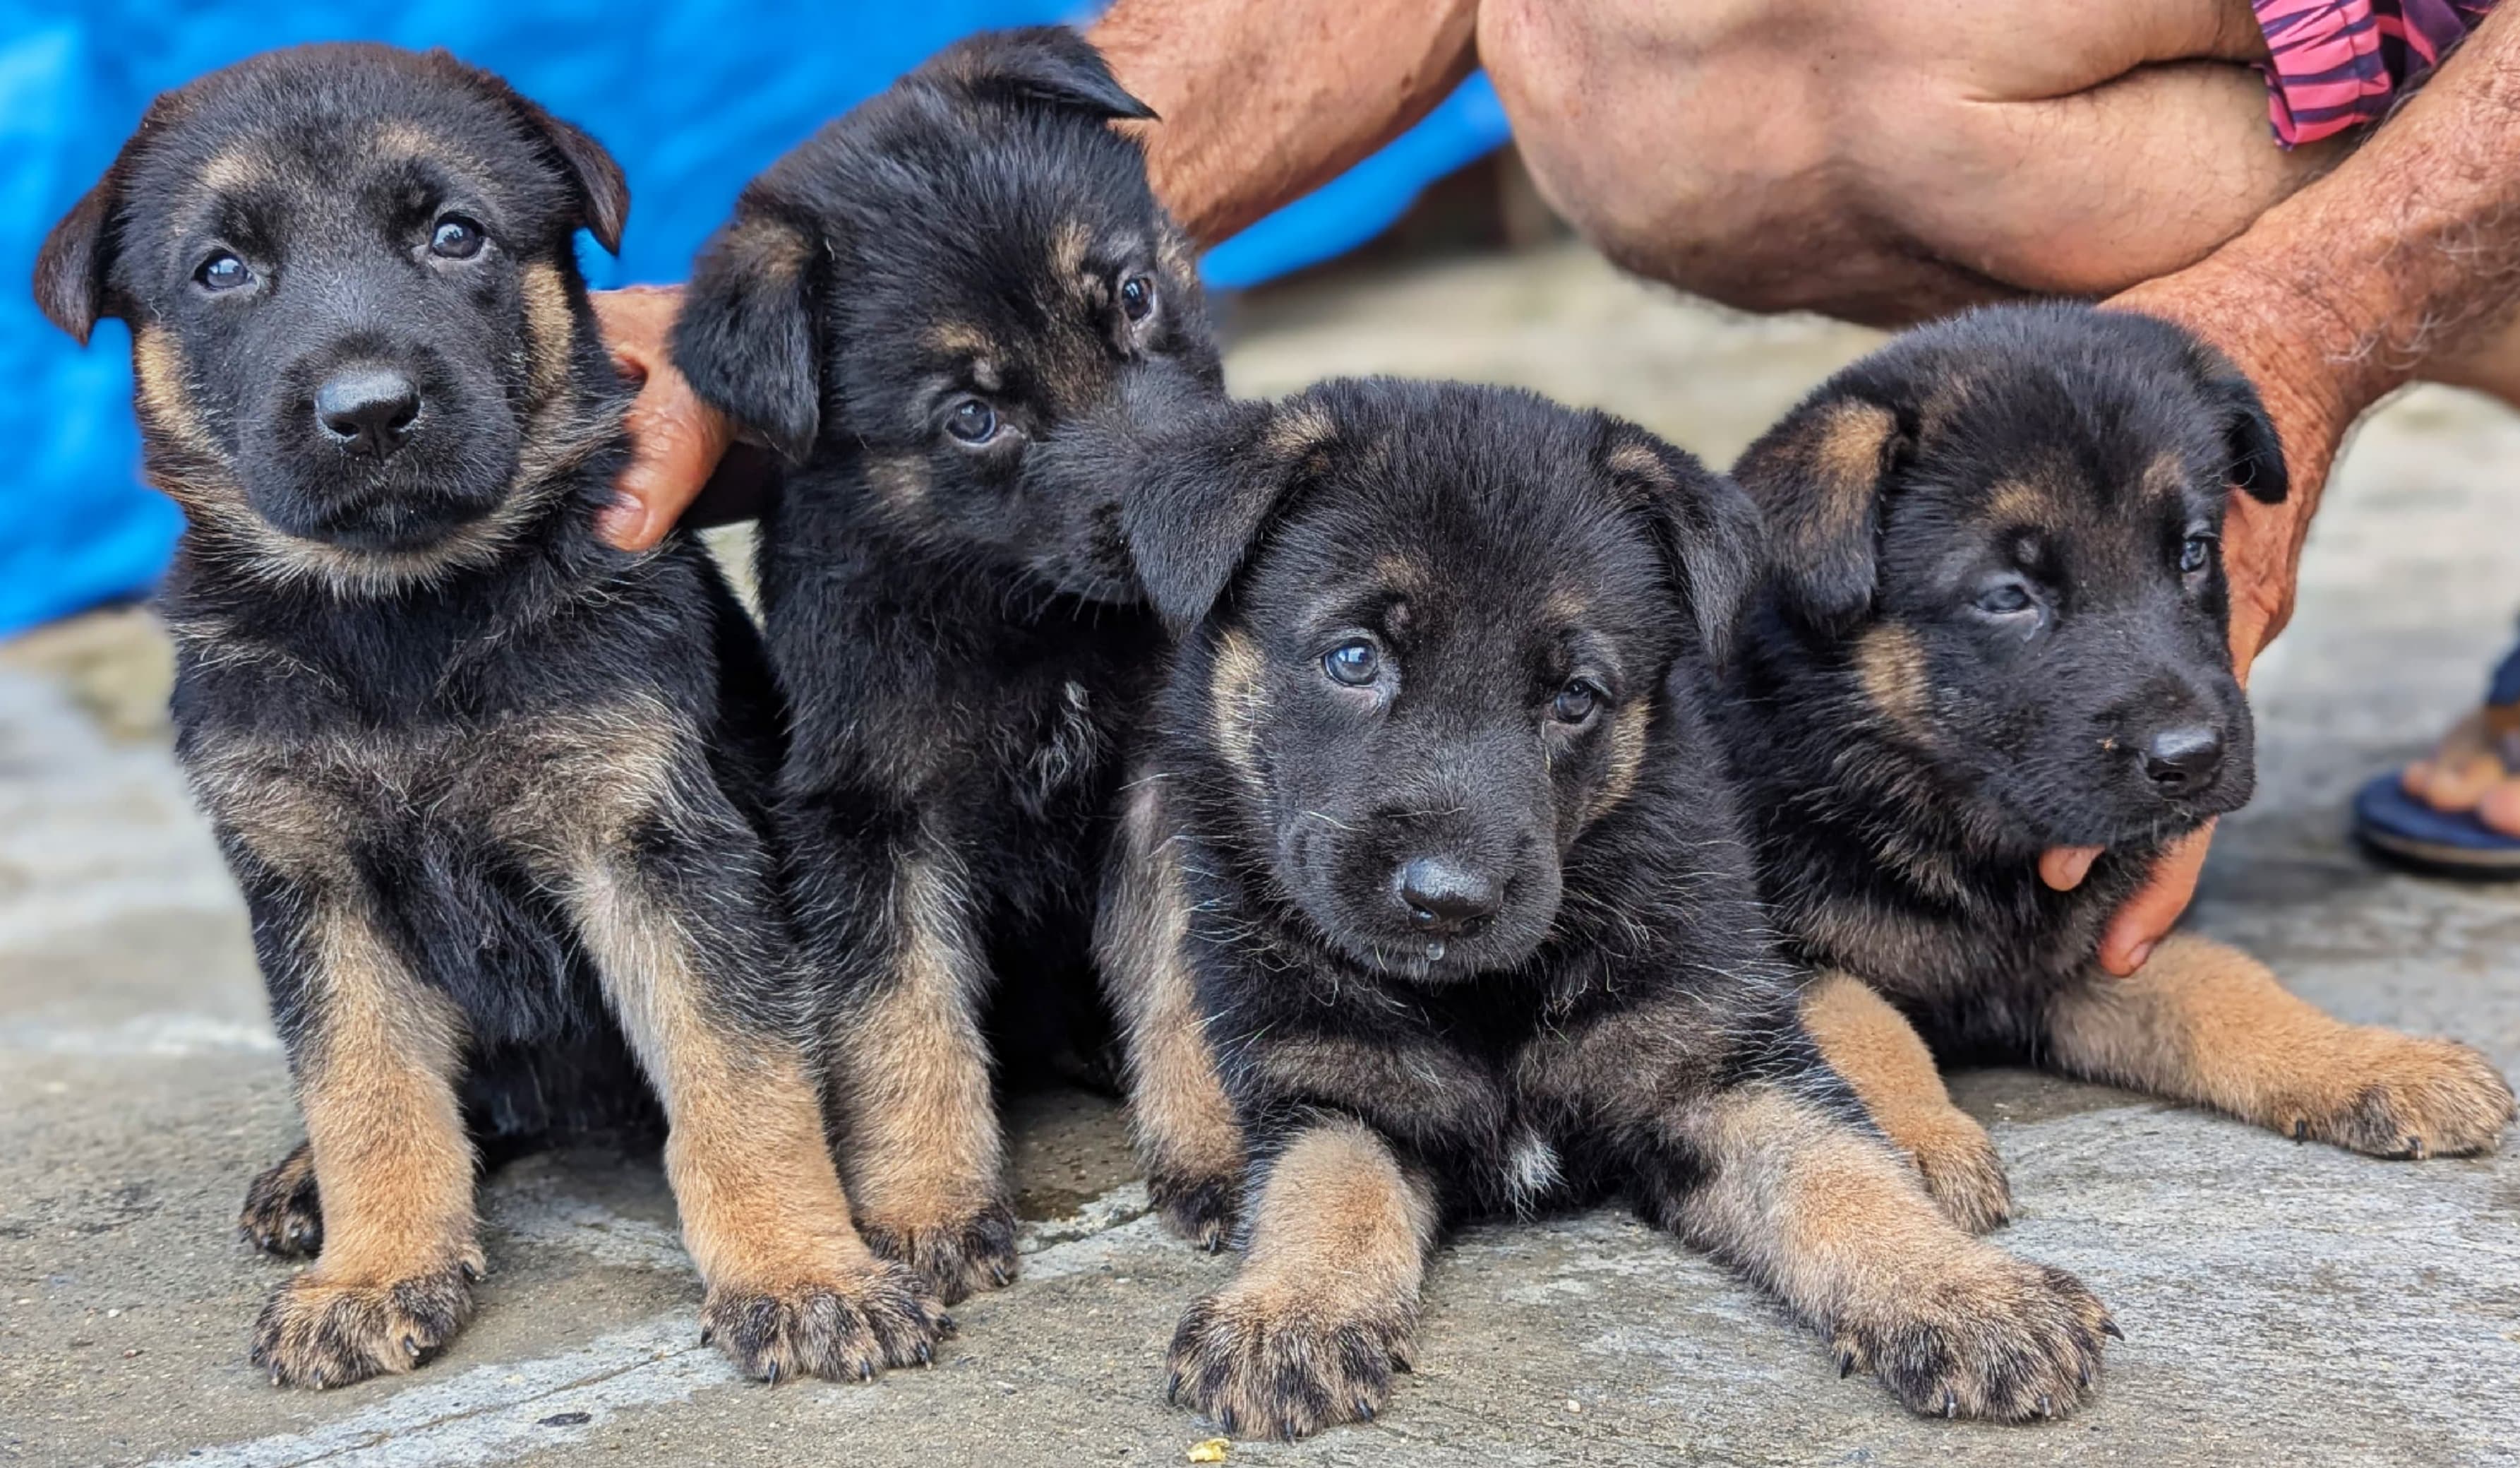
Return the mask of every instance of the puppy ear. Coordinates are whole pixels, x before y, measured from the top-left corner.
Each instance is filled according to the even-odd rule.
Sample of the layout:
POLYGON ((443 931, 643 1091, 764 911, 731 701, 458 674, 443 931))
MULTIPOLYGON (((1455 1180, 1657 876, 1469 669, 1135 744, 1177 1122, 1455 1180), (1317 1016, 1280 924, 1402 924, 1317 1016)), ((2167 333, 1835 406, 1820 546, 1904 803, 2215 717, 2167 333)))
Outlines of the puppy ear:
POLYGON ((84 346, 88 342, 96 322, 106 312, 106 279, 112 261, 113 217, 120 205, 120 165, 119 161, 49 232, 38 253, 33 278, 33 293, 46 317, 84 346))
POLYGON ((1889 481, 1913 448, 1914 429, 1895 407, 1849 390, 1825 388, 1772 428, 1744 453, 1732 472, 1765 520, 1766 561, 1794 615, 1813 625, 1836 625, 1860 616, 1869 607, 1875 585, 1875 557, 1880 501, 1889 481))
POLYGON ((2224 415, 2228 456, 2226 481, 2263 503, 2281 503, 2289 494, 2289 477, 2280 437, 2255 387, 2244 374, 2218 353, 2212 353, 2203 387, 2224 415))
POLYGON ((624 173, 607 150, 585 131, 557 117, 495 73, 461 61, 442 47, 428 52, 425 62, 463 76, 506 107, 547 153, 547 159, 569 182, 579 204, 579 222, 590 231, 608 252, 617 254, 629 208, 629 194, 624 173))
POLYGON ((1693 456, 1635 425, 1604 415, 1597 461, 1614 483, 1649 516, 1709 661, 1720 670, 1730 662, 1739 612, 1757 574, 1762 542, 1760 513, 1736 483, 1709 470, 1693 456))
POLYGON ((822 352, 820 321, 828 253, 817 231, 788 217, 746 190, 734 218, 711 238, 698 260, 673 332, 672 360, 703 400, 756 434, 792 463, 809 459, 820 432, 822 352))
POLYGON ((1147 442, 1139 449, 1122 501, 1121 526, 1144 590, 1165 621, 1178 632, 1199 623, 1223 595, 1267 525, 1310 464, 1334 441, 1335 426, 1326 412, 1313 405, 1220 400, 1191 427, 1147 442))
POLYGON ((1067 26, 1026 27, 979 35, 948 55, 943 69, 974 93, 1075 111, 1102 119, 1153 120, 1157 114, 1115 82, 1101 52, 1079 32, 1067 26))

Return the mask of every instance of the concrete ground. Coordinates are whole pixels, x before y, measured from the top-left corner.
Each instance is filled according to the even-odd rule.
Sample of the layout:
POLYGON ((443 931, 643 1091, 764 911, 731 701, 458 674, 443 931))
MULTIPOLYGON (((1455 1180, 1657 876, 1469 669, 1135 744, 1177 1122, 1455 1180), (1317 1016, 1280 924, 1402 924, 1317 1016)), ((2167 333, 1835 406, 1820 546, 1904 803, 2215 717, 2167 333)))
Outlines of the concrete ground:
MULTIPOLYGON (((476 1324, 416 1375, 323 1394, 273 1391, 244 1358, 248 1322, 288 1266, 250 1255, 232 1230, 247 1179, 298 1136, 237 902, 165 751, 162 650, 144 613, 97 616, 0 647, 0 1462, 248 1464, 1178 1464, 1209 1431, 1160 1399, 1162 1350, 1181 1307, 1230 1269, 1167 1238, 1146 1215, 1114 1108, 1078 1094, 1026 1099, 1015 1126, 1028 1260, 1019 1285, 960 1308, 963 1334, 934 1366, 864 1385, 747 1386, 695 1337, 698 1292, 653 1165, 593 1153, 540 1158, 505 1170, 483 1190, 491 1275, 476 1324)), ((1912 1419, 1868 1380, 1838 1381, 1822 1345, 1727 1274, 1615 1212, 1477 1229, 1444 1249, 1431 1276, 1421 1359, 1381 1421, 1292 1446, 1235 1445, 1242 1463, 2520 1463, 2520 1160, 2374 1163, 2100 1088, 1993 1072, 1959 1085, 2011 1163, 2020 1214, 2003 1242, 2083 1273, 2127 1328, 2097 1402, 2068 1422, 2010 1429, 1912 1419)), ((2227 824, 2195 921, 2267 956, 2303 993, 2348 1017, 2461 1035, 2520 1069, 2520 893, 2383 875, 2341 841, 2343 802, 2364 772, 2407 756, 2471 699, 2520 602, 2507 465, 2520 460, 2520 420, 2473 399, 2422 391, 2376 417, 2346 460, 2312 547, 2300 619, 2257 677, 2264 780, 2258 804, 2227 824)), ((1238 389, 1277 391, 1330 371, 1385 370, 1507 379, 1632 413, 1722 462, 1806 386, 1871 339, 1805 321, 1734 321, 1629 284, 1573 250, 1336 280, 1237 307, 1238 389)))

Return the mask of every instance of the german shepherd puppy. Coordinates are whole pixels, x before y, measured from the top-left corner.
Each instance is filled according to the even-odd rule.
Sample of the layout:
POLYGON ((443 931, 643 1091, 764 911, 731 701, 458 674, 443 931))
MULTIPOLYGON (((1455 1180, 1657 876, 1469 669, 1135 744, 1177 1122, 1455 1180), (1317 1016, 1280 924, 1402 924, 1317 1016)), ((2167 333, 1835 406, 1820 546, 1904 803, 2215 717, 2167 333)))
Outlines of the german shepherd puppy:
POLYGON ((772 657, 794 714, 776 803, 809 956, 826 990, 831 1093, 858 1220, 877 1250, 911 1264, 949 1301, 1011 1278, 1016 1265, 992 1089, 991 1001, 1055 1012, 1053 992, 1090 995, 1089 934, 1119 772, 1117 747, 1161 666, 1163 628, 1136 592, 1104 447, 1181 401, 1218 398, 1222 377, 1186 239, 1149 195, 1140 146, 1110 123, 1149 115, 1074 31, 1047 27, 982 35, 952 47, 787 156, 749 185, 698 263, 674 340, 675 359, 700 393, 793 464, 763 526, 760 577, 772 657))
POLYGON ((2110 978, 2092 960, 2102 927, 2173 840, 2246 803, 2254 780, 2252 719, 2231 666, 2220 537, 2228 483, 2267 503, 2288 492, 2280 445, 2252 388, 2227 361, 2168 323, 2080 305, 1989 308, 1906 335, 1828 381, 1743 455, 1734 474, 1765 511, 1772 542, 1725 720, 1763 858, 1766 894, 1797 951, 1822 972, 1807 1006, 1811 1030, 1958 1220, 1980 1229, 2004 1219, 2009 1191, 1983 1129, 1952 1105, 1910 1019, 1939 1052, 2024 1061, 2224 1111, 2283 1132, 2394 1158, 2489 1151, 2513 1114, 2512 1091, 2468 1046, 2341 1023, 2292 996, 2250 957, 2196 936, 2169 939, 2132 979, 2110 978), (2104 847, 2078 887, 2053 891, 2039 873, 2043 850, 2104 847))
POLYGON ((599 339, 571 246, 580 226, 614 248, 628 205, 619 169, 593 139, 446 54, 337 44, 272 52, 159 97, 109 170, 49 236, 35 284, 49 316, 82 341, 100 315, 130 323, 149 477, 186 508, 189 523, 162 596, 177 651, 177 752, 243 891, 309 1141, 254 1187, 245 1225, 266 1249, 321 1255, 275 1293, 254 1329, 252 1356, 277 1382, 327 1387, 413 1367, 461 1328, 484 1262, 473 1216, 474 1132, 523 1133, 620 1106, 607 1090, 645 1072, 671 1125, 664 1159, 706 1289, 703 1326, 749 1375, 860 1377, 927 1355, 948 1323, 911 1275, 863 1247, 830 1159, 800 1031, 796 962, 759 815, 776 736, 768 668, 746 621, 698 545, 681 538, 637 558, 601 545, 592 525, 626 455, 624 388, 599 339))
POLYGON ((1640 428, 1510 390, 1370 380, 1322 385, 1281 404, 1226 408, 1214 431, 1150 453, 1125 521, 1149 595, 1188 634, 1159 705, 1151 763, 1184 904, 1171 967, 1119 976, 1139 987, 1189 984, 1252 1154, 1241 1272, 1188 1312, 1171 1347, 1172 1391, 1236 1434, 1292 1437, 1375 1414, 1411 1354, 1423 1257, 1447 1221, 1625 1195, 1650 1219, 1758 1279, 1919 1411, 2014 1419, 2068 1410, 2097 1375, 2109 1315, 2076 1278, 1973 1241, 1944 1217, 1801 1028, 1793 980, 1767 936, 1705 704, 1756 546, 1753 514, 1735 487, 1640 428))

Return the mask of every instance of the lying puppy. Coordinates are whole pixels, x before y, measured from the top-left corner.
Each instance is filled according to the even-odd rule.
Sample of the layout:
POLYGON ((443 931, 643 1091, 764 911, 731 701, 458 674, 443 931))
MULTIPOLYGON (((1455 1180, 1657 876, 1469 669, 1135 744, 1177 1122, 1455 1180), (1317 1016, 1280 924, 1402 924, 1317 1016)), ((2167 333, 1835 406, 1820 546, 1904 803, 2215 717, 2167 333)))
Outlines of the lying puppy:
POLYGON ((860 1221, 876 1248, 914 1266, 951 1302, 1015 1272, 985 1022, 992 999, 1034 1006, 1059 985, 1092 983, 1086 948, 1117 783, 1117 746, 1161 664, 1162 628, 1138 599, 1100 445, 1129 438, 1136 414, 1222 391, 1188 243, 1148 194, 1141 150, 1109 122, 1148 115, 1073 31, 1043 28, 980 36, 951 48, 788 155, 751 184, 698 264, 674 340, 675 358, 700 394, 795 463, 763 528, 760 580, 773 659, 793 708, 792 740, 779 783, 779 823, 792 856, 808 951, 824 988, 835 1113, 860 1221))
POLYGON ((1186 897, 1181 952, 1254 1156, 1241 1273, 1184 1318, 1171 1349, 1172 1391, 1237 1434, 1292 1437, 1376 1413, 1410 1355, 1424 1254, 1447 1220, 1626 1195, 1650 1218, 1762 1282, 1917 1410, 2011 1419, 2068 1410, 2096 1376, 2109 1316, 2078 1280, 1973 1241, 1944 1218, 1798 1025, 1793 983, 1767 939, 1702 702, 1756 543, 1749 508, 1732 486, 1639 428, 1507 390, 1373 380, 1323 385, 1276 408, 1238 404, 1211 434, 1153 452, 1126 512, 1133 548, 1153 601, 1190 630, 1160 704, 1152 761, 1186 897))
POLYGON ((2172 841, 2246 802, 2253 785, 2253 724, 2231 667, 2219 539, 2228 482, 2269 503, 2287 493, 2280 448, 2253 390, 2231 367, 2174 327, 2140 316, 2057 305, 1983 310, 1905 336, 1826 383, 1748 451, 1734 471, 1769 518, 1771 565, 1750 614, 1728 723, 1777 913, 1802 956, 1825 971, 1807 1006, 1812 1031, 1958 1220, 1978 1229, 2003 1220, 2009 1192, 1984 1131, 1953 1106, 1904 1014, 1942 1051, 2021 1060, 2225 1111, 2292 1135, 2401 1158, 2490 1150, 2512 1115, 2512 1092, 2485 1059, 2466 1046, 2340 1023, 2291 995, 2248 956, 2195 936, 2169 939, 2132 979, 2109 978, 2092 961, 2102 927, 2172 841), (2078 887, 2055 891, 2040 876, 2043 850, 2105 847, 2078 887))
POLYGON ((635 559, 601 545, 592 524, 626 454, 625 390, 599 340, 571 247, 581 225, 613 248, 628 205, 619 170, 595 141, 449 56, 345 44, 278 51, 160 97, 109 171, 47 239, 35 285, 49 316, 82 341, 100 315, 130 323, 150 479, 185 506, 189 526, 161 596, 176 643, 178 753, 243 891, 309 1140, 255 1187, 246 1226, 275 1252, 322 1251, 261 1312, 251 1352, 276 1382, 329 1387, 418 1364, 459 1330, 480 1270, 469 1128, 525 1132, 611 1101, 634 1050, 671 1121, 665 1161, 707 1291, 703 1325, 748 1374, 851 1377, 926 1356, 948 1324, 909 1275, 862 1246, 826 1150, 814 1079, 794 1040, 795 958, 759 823, 776 721, 766 665, 740 609, 695 542, 635 559))

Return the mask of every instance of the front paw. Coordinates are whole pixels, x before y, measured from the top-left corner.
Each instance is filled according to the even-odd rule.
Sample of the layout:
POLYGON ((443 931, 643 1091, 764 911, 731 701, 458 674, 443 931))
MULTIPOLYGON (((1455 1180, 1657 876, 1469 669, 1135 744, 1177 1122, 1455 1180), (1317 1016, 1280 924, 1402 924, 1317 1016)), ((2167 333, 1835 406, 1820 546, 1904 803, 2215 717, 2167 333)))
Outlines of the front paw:
POLYGON ((1150 1203, 1171 1230, 1207 1253, 1221 1253, 1228 1247, 1238 1220, 1242 1178, 1238 1174, 1208 1176, 1150 1170, 1148 1180, 1150 1203))
POLYGON ((1920 1172, 1927 1191, 1947 1217, 1969 1233, 1984 1233, 2009 1222, 2010 1199, 2008 1179, 2002 1161, 1983 1127, 1966 1114, 1948 1108, 1948 1115, 1923 1124, 1892 1130, 1893 1138, 1909 1155, 1920 1172))
POLYGON ((910 1268, 946 1306, 960 1303, 976 1289, 1005 1287, 1014 1279, 1018 1268, 1012 1215, 1004 1203, 994 1202, 964 1217, 924 1223, 881 1218, 861 1219, 860 1230, 866 1242, 877 1254, 910 1268))
POLYGON ((461 1329, 473 1309, 470 1282, 480 1274, 478 1262, 469 1261, 382 1284, 346 1282, 330 1279, 321 1265, 291 1279, 271 1295, 254 1327, 251 1361, 268 1372, 273 1386, 337 1387, 377 1375, 406 1372, 429 1357, 461 1329))
POLYGON ((936 1346, 954 1335, 954 1324, 922 1280, 898 1263, 869 1258, 861 1265, 776 1286, 713 1285, 703 1305, 701 1341, 718 1345, 744 1375, 771 1383, 805 1374, 838 1380, 870 1380, 882 1367, 931 1363, 936 1346))
POLYGON ((2272 1124, 2297 1139, 2325 1141, 2373 1156, 2412 1159, 2491 1152, 2514 1118, 2514 1091, 2490 1061, 2471 1047, 2452 1041, 2384 1033, 2367 1061, 2318 1089, 2324 1092, 2280 1109, 2272 1124))
POLYGON ((250 1186, 238 1223, 243 1236, 259 1251, 283 1258, 314 1257, 320 1251, 323 1229, 318 1190, 309 1146, 302 1142, 284 1159, 258 1175, 250 1186))
POLYGON ((1860 1368, 1873 1371, 1912 1411, 1948 1417, 1964 1416, 2012 1421, 2062 1415, 2086 1398, 2102 1371, 2101 1336, 2119 1334, 2103 1305, 2072 1274, 1980 1247, 1926 1289, 1910 1291, 1872 1319, 1841 1321, 1834 1333, 1841 1376, 1860 1368))
POLYGON ((1296 1439, 1341 1423, 1373 1420, 1389 1397, 1394 1372, 1409 1370, 1414 1322, 1408 1310, 1343 1312, 1315 1289, 1235 1286, 1198 1301, 1184 1317, 1170 1347, 1168 1399, 1188 1404, 1234 1437, 1296 1439))

